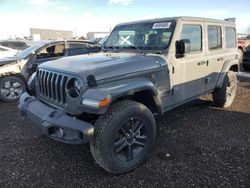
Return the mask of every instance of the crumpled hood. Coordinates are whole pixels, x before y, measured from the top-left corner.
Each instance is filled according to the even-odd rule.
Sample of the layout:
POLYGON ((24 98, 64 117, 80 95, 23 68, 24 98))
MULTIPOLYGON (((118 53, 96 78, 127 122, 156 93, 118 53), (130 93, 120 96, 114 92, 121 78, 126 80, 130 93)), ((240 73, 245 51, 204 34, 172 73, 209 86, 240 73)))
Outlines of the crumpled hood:
POLYGON ((119 76, 131 74, 136 73, 141 71, 145 71, 157 68, 161 65, 166 64, 166 61, 162 57, 158 56, 127 54, 108 54, 100 53, 102 54, 87 55, 83 55, 63 58, 58 60, 52 61, 47 62, 40 65, 39 67, 44 69, 63 73, 77 76, 81 78, 85 81, 88 75, 94 75, 97 80, 119 76))

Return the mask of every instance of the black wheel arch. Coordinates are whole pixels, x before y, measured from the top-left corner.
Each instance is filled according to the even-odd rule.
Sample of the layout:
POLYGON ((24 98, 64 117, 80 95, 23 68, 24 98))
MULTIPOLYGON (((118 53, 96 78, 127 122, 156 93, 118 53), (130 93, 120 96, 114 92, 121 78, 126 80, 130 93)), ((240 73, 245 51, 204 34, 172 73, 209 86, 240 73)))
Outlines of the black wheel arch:
POLYGON ((146 106, 153 114, 157 114, 162 113, 161 106, 159 100, 158 101, 157 96, 152 93, 152 91, 148 90, 140 90, 130 95, 128 94, 118 98, 114 101, 111 103, 115 103, 116 101, 125 100, 131 100, 142 104, 146 106))
POLYGON ((215 88, 221 88, 223 84, 224 79, 228 71, 239 72, 240 70, 240 68, 238 60, 234 59, 236 60, 227 61, 225 62, 220 74, 217 84, 217 87, 215 88))
MULTIPOLYGON (((89 100, 96 101, 100 101, 104 99, 105 97, 109 96, 111 97, 111 101, 109 105, 101 109, 96 109, 96 112, 92 109, 91 113, 98 114, 102 114, 106 112, 111 104, 113 104, 118 101, 124 100, 125 99, 134 101, 143 104, 154 114, 162 113, 161 102, 157 89, 154 84, 150 81, 146 79, 141 79, 137 80, 129 81, 113 84, 114 83, 109 83, 109 85, 103 85, 102 87, 98 88, 91 88, 86 91, 83 95, 83 98, 89 100)), ((85 106, 85 112, 91 112, 89 111, 88 110, 88 106, 85 106)))

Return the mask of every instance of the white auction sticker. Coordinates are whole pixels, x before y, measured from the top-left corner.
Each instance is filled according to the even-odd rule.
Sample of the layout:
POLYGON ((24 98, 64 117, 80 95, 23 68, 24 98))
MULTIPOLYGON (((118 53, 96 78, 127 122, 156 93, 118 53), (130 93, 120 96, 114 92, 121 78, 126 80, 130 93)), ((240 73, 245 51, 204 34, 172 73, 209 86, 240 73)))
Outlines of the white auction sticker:
POLYGON ((166 29, 170 28, 171 24, 171 22, 161 22, 159 23, 154 23, 153 27, 151 28, 154 29, 166 29))

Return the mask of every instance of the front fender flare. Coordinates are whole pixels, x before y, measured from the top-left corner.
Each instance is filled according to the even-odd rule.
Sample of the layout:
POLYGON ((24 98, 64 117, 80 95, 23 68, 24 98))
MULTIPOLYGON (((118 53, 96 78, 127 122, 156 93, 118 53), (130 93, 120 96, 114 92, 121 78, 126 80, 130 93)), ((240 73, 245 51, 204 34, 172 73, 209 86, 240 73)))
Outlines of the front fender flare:
MULTIPOLYGON (((158 97, 158 93, 156 88, 152 82, 150 80, 146 79, 132 79, 128 80, 122 81, 108 83, 98 87, 91 88, 86 91, 83 96, 83 102, 84 100, 93 101, 100 101, 104 99, 108 96, 110 96, 111 100, 110 104, 120 98, 124 96, 132 95, 137 92, 142 91, 148 91, 152 95, 155 100, 156 105, 160 104, 158 97)), ((107 110, 108 106, 101 109, 97 109, 93 107, 85 105, 85 109, 89 112, 101 114, 101 113, 105 113, 107 110)))

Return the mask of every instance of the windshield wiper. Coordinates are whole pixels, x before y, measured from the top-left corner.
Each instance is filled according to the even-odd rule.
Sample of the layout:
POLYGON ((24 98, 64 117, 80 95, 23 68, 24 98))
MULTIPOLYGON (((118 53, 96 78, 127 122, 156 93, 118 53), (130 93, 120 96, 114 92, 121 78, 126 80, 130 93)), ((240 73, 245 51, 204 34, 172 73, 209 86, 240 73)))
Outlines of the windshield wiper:
POLYGON ((138 47, 134 45, 130 45, 132 46, 128 46, 130 47, 128 48, 135 49, 137 50, 139 54, 142 53, 144 53, 141 48, 138 47))

